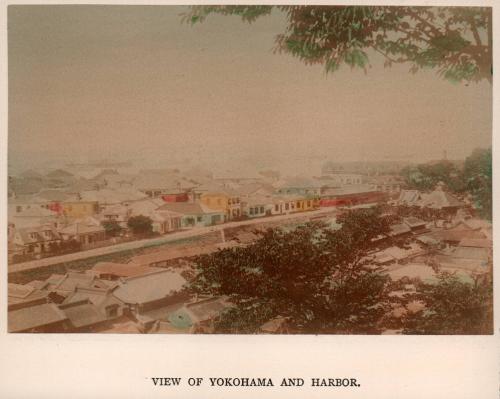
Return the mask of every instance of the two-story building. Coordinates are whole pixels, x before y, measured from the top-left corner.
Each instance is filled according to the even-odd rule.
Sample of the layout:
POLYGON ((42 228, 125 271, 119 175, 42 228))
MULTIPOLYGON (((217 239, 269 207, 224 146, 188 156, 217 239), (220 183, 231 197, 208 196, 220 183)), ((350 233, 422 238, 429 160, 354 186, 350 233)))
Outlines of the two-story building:
POLYGON ((241 201, 239 193, 232 189, 228 188, 225 188, 218 191, 209 191, 201 194, 200 199, 201 203, 212 209, 222 211, 224 214, 224 220, 228 221, 242 217, 242 210, 241 201))

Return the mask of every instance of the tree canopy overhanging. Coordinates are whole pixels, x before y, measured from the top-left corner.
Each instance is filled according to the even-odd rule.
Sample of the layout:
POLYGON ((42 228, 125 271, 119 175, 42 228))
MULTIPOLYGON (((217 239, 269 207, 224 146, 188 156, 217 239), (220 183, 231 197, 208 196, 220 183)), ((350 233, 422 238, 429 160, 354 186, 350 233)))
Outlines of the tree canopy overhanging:
MULTIPOLYGON (((211 254, 197 257, 195 261, 196 275, 189 286, 193 291, 203 295, 227 297, 233 305, 221 315, 215 326, 216 333, 258 333, 263 325, 272 320, 285 320, 295 333, 362 334, 377 334, 392 329, 400 329, 403 334, 484 334, 492 332, 492 294, 491 263, 485 273, 473 277, 474 281, 461 281, 457 275, 441 271, 439 263, 428 264, 437 274, 437 282, 423 282, 418 279, 405 278, 393 281, 383 267, 375 266, 370 253, 378 247, 377 238, 382 234, 388 234, 392 223, 398 220, 384 212, 383 208, 350 210, 337 216, 337 223, 342 227, 333 229, 327 224, 320 222, 310 222, 289 231, 278 228, 257 232, 261 237, 248 246, 228 248, 211 254), (422 310, 412 311, 406 309, 399 317, 393 312, 415 302, 426 305, 422 310), (407 283, 415 284, 415 292, 405 292, 407 283), (394 295, 394 291, 403 292, 403 296, 394 295)), ((393 238, 387 245, 406 246, 407 241, 393 238)))
POLYGON ((218 332, 254 333, 265 322, 274 317, 286 317, 300 332, 319 333, 378 333, 381 327, 380 322, 389 309, 388 277, 380 268, 372 266, 366 257, 367 251, 373 246, 372 239, 382 233, 389 231, 389 219, 381 218, 379 209, 353 211, 337 217, 342 226, 338 231, 320 223, 309 223, 289 232, 278 229, 270 229, 261 233, 261 238, 248 247, 227 249, 216 253, 199 257, 196 262, 197 275, 191 286, 194 290, 204 294, 230 297, 236 306, 225 315, 217 327, 218 332))
POLYGON ((269 15, 276 8, 285 14, 287 24, 284 32, 276 36, 275 52, 293 55, 308 65, 317 64, 323 65, 327 73, 336 71, 343 64, 353 68, 360 68, 366 71, 370 65, 369 54, 375 52, 383 56, 387 67, 397 63, 409 63, 412 74, 423 68, 434 68, 441 77, 453 82, 478 82, 484 80, 492 83, 492 9, 485 7, 348 6, 331 6, 251 5, 233 6, 192 6, 189 13, 184 15, 184 21, 193 24, 203 21, 211 14, 235 15, 250 23, 263 16, 269 15))
POLYGON ((462 282, 456 275, 441 271, 437 276, 437 282, 432 284, 426 283, 420 284, 414 299, 421 301, 425 304, 425 308, 415 313, 411 313, 405 318, 403 334, 491 334, 493 330, 493 295, 491 273, 475 278, 473 283, 462 282))

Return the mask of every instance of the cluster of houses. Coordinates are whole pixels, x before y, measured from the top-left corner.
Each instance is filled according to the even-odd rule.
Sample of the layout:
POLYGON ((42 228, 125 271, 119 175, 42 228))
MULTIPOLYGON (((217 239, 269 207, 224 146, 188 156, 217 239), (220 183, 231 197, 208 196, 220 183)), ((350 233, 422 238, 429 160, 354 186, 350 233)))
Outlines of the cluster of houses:
MULTIPOLYGON (((121 230, 120 236, 127 236, 128 222, 131 217, 142 215, 151 218, 153 233, 163 234, 184 229, 215 225, 232 221, 310 211, 322 207, 354 205, 379 202, 399 192, 399 186, 395 185, 383 190, 377 182, 366 180, 362 175, 333 173, 316 178, 295 177, 279 179, 276 175, 239 178, 214 178, 209 174, 198 171, 181 172, 176 169, 162 169, 144 170, 133 173, 123 173, 113 169, 105 169, 90 177, 84 177, 66 170, 58 169, 43 175, 35 171, 28 171, 16 177, 9 177, 9 218, 8 223, 9 257, 12 262, 57 253, 112 244, 119 239, 108 234, 105 228, 106 223, 116 224, 121 230)), ((392 181, 398 177, 386 177, 392 181)))
MULTIPOLYGON (((44 281, 33 281, 27 284, 8 284, 8 332, 134 332, 141 333, 159 330, 161 319, 167 320, 170 313, 168 309, 172 307, 180 311, 186 307, 205 310, 206 305, 197 305, 201 300, 190 295, 185 289, 186 280, 180 273, 171 269, 163 269, 134 264, 99 263, 86 272, 69 272, 63 275, 54 274, 44 281), (165 309, 164 317, 155 318, 149 317, 147 313, 165 309)), ((207 312, 206 316, 201 314, 197 319, 184 322, 185 326, 180 332, 186 332, 190 327, 199 328, 198 323, 204 324, 215 319, 216 315, 207 312)), ((219 298, 210 300, 214 303, 222 302, 219 298)))
MULTIPOLYGON (((194 274, 188 262, 175 266, 165 266, 171 260, 189 258, 200 253, 186 248, 179 248, 171 251, 160 251, 152 257, 147 255, 136 256, 127 263, 99 262, 86 271, 70 271, 64 274, 53 274, 45 280, 35 280, 25 284, 8 283, 8 330, 15 333, 52 332, 83 333, 93 332, 106 333, 210 333, 214 331, 214 325, 223 313, 233 306, 227 297, 215 297, 201 296, 191 292, 187 283, 194 274)), ((270 320, 260 329, 264 333, 282 333, 287 321, 283 318, 270 320)), ((215 250, 215 246, 208 245, 205 249, 205 254, 215 250)))
MULTIPOLYGON (((230 241, 179 246, 174 248, 156 249, 150 253, 135 256, 126 263, 100 262, 85 271, 70 271, 64 274, 54 274, 44 280, 36 280, 23 284, 8 284, 8 327, 10 332, 89 332, 112 333, 210 333, 214 331, 214 324, 222 314, 233 306, 227 297, 202 297, 190 292, 188 282, 194 275, 189 259, 200 254, 211 253, 229 245, 247 245, 256 239, 257 235, 241 230, 230 241)), ((455 218, 451 224, 437 226, 414 217, 409 217, 394 225, 385 237, 381 237, 377 247, 368 257, 373 264, 385 267, 393 280, 406 282, 402 289, 394 291, 393 295, 402 295, 415 291, 414 281, 435 282, 435 271, 430 265, 430 257, 443 270, 452 272, 464 279, 487 272, 491 266, 492 246, 492 227, 490 223, 474 218, 455 218)), ((289 331, 286 318, 277 318, 264 323, 259 330, 263 333, 281 333, 289 331)), ((394 308, 394 313, 400 316, 409 311, 417 311, 422 308, 422 303, 411 303, 394 308)))
POLYGON ((492 260, 492 223, 476 217, 472 214, 470 205, 465 201, 448 192, 443 184, 439 182, 433 191, 425 193, 414 190, 401 190, 399 198, 391 203, 394 210, 401 206, 418 210, 422 217, 408 216, 402 218, 401 223, 394 224, 391 228, 390 237, 392 241, 406 244, 382 249, 375 253, 374 262, 380 265, 399 265, 397 275, 401 274, 400 265, 409 264, 429 263, 430 257, 433 263, 445 269, 449 268, 481 274, 487 272, 492 260))
MULTIPOLYGON (((91 182, 76 181, 66 173, 53 173, 43 181, 53 184, 34 193, 14 194, 9 199, 9 254, 38 254, 76 245, 74 249, 99 245, 109 239, 104 226, 108 222, 114 222, 126 232, 129 218, 140 214, 152 219, 154 231, 159 234, 251 218, 310 211, 320 207, 361 205, 382 202, 388 204, 388 213, 403 207, 419 210, 416 214, 425 215, 428 210, 432 218, 406 215, 393 224, 389 232, 374 239, 376 245, 366 258, 375 265, 385 267, 393 281, 405 281, 405 285, 397 295, 415 291, 415 281, 436 282, 436 269, 453 272, 465 280, 490 271, 492 262, 492 224, 467 213, 470 204, 450 193, 439 183, 431 193, 402 189, 397 177, 377 177, 372 181, 354 175, 324 176, 315 179, 237 178, 214 179, 208 176, 193 176, 175 171, 160 171, 152 170, 130 176, 105 170, 91 182)), ((99 262, 86 271, 73 271, 24 284, 9 283, 8 288, 8 327, 10 332, 209 333, 220 315, 233 306, 226 297, 201 297, 190 292, 188 283, 194 274, 189 259, 194 256, 211 253, 223 248, 250 244, 259 237, 254 233, 233 225, 221 233, 222 241, 158 249, 134 257, 127 263, 99 262)), ((263 333, 287 332, 286 319, 276 318, 260 326, 263 333)), ((423 304, 411 303, 393 310, 399 315, 420 309, 423 304)), ((24 179, 36 178, 31 174, 24 179)))

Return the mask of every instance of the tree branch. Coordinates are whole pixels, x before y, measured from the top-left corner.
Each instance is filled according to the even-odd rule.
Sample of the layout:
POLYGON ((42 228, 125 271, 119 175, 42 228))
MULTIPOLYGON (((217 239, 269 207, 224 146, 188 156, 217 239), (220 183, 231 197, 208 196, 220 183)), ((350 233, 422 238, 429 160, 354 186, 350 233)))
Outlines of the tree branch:
POLYGON ((376 47, 377 46, 372 45, 371 48, 375 50, 377 52, 382 55, 388 60, 393 63, 403 63, 411 60, 408 59, 400 58, 399 59, 395 59, 385 52, 384 52, 376 47))
POLYGON ((482 46, 482 42, 480 36, 478 32, 477 27, 474 20, 474 17, 470 17, 469 20, 470 20, 471 30, 472 32, 477 45, 480 46, 482 46))

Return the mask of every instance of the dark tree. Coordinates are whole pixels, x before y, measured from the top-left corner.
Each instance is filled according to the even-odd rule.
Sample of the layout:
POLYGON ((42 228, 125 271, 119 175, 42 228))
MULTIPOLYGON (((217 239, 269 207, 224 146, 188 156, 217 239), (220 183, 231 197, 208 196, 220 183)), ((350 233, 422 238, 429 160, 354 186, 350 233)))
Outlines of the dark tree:
POLYGON ((307 64, 322 64, 327 72, 332 72, 338 69, 342 64, 367 70, 369 66, 369 56, 377 52, 384 57, 386 67, 396 63, 408 63, 412 73, 424 68, 434 68, 440 76, 453 82, 486 80, 492 83, 492 8, 480 7, 426 7, 354 6, 292 6, 288 5, 272 6, 193 6, 190 13, 183 18, 190 23, 202 22, 209 14, 237 15, 247 22, 252 22, 262 16, 270 14, 274 8, 285 14, 287 24, 284 32, 276 37, 275 51, 293 55, 307 64))
POLYGON ((425 309, 410 315, 404 321, 404 328, 403 333, 408 334, 491 334, 493 330, 493 293, 491 280, 488 276, 476 277, 473 283, 463 282, 454 274, 442 272, 438 274, 438 282, 434 284, 424 283, 417 285, 417 293, 414 299, 422 301, 425 305, 425 309))
POLYGON ((425 191, 434 189, 439 182, 445 183, 446 187, 452 191, 458 193, 463 192, 466 188, 463 175, 463 171, 449 161, 443 160, 443 161, 427 163, 406 167, 401 170, 401 174, 405 180, 407 187, 411 189, 415 189, 425 191))
POLYGON ((191 287, 199 292, 212 295, 227 295, 237 306, 225 314, 216 327, 219 332, 255 333, 263 323, 277 316, 287 317, 294 329, 303 333, 378 333, 381 329, 381 320, 387 312, 388 301, 387 290, 388 277, 380 269, 370 265, 366 255, 373 246, 372 239, 389 230, 388 224, 380 215, 380 210, 352 210, 338 218, 342 226, 337 232, 319 223, 310 223, 288 232, 278 229, 269 229, 261 234, 261 238, 247 247, 226 249, 213 254, 199 257, 196 262, 197 274, 191 287))
POLYGON ((49 248, 48 252, 53 253, 57 253, 61 250, 60 246, 58 242, 50 242, 49 244, 49 248))
POLYGON ((115 221, 104 221, 101 223, 104 228, 106 232, 106 235, 113 237, 119 236, 122 230, 121 226, 115 221))
POLYGON ((477 149, 465 160, 464 172, 465 182, 474 200, 476 206, 479 210, 482 216, 490 220, 492 219, 492 153, 491 148, 487 149, 477 149))
POLYGON ((134 235, 146 235, 151 234, 153 230, 152 225, 153 222, 151 218, 141 215, 137 215, 139 216, 134 216, 129 218, 127 224, 132 231, 134 235))
POLYGON ((71 252, 79 251, 81 248, 81 243, 77 240, 74 238, 72 238, 66 241, 62 241, 60 245, 61 249, 64 250, 71 252))

